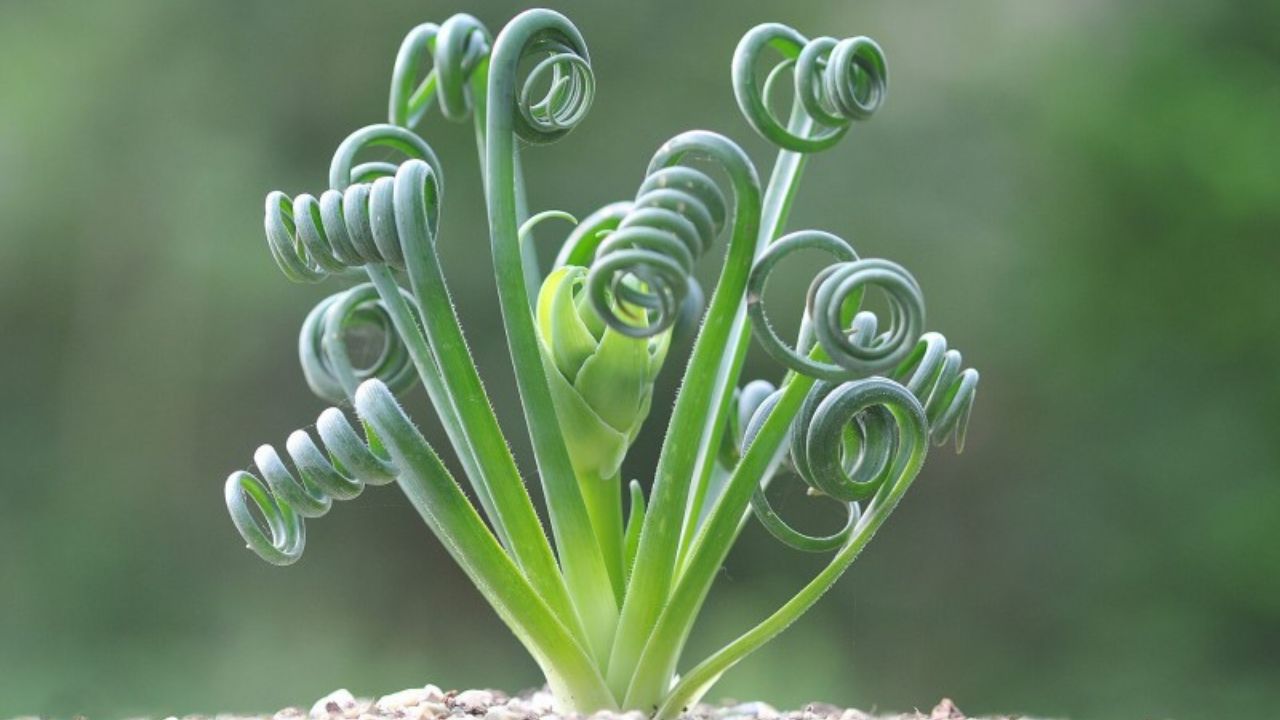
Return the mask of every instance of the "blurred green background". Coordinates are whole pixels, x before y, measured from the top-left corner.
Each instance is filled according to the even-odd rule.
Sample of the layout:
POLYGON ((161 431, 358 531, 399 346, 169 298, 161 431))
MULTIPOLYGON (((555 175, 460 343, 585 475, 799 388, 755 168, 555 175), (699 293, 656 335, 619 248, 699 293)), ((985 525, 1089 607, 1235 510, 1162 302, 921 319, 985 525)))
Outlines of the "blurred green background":
MULTIPOLYGON (((762 20, 786 21, 808 35, 872 35, 888 52, 892 92, 882 112, 811 163, 791 227, 822 226, 850 238, 864 255, 889 257, 911 268, 926 289, 931 319, 984 375, 966 454, 937 451, 896 518, 816 611, 729 676, 711 697, 761 698, 785 707, 814 699, 886 709, 927 707, 946 694, 968 712, 1019 711, 1076 718, 1265 717, 1280 704, 1280 291, 1280 161, 1280 11, 1275 3, 933 2, 582 2, 551 3, 575 19, 590 43, 600 91, 588 120, 563 143, 527 154, 533 206, 581 212, 633 195, 651 151, 676 131, 703 126, 737 137, 766 172, 773 155, 739 116, 729 88, 728 61, 740 34, 762 20)), ((0 685, 0 717, 23 713, 121 715, 277 709, 344 686, 369 696, 413 685, 529 687, 537 671, 393 488, 374 490, 313 523, 307 557, 290 569, 271 568, 243 549, 220 498, 226 472, 248 465, 253 449, 312 422, 323 405, 306 390, 295 361, 296 327, 315 301, 338 286, 291 286, 268 259, 260 225, 264 193, 322 190, 331 151, 351 129, 383 119, 393 52, 412 25, 466 9, 495 29, 520 8, 511 2, 38 2, 0 1, 0 685)), ((471 131, 434 118, 425 129, 450 174, 442 253, 475 350, 518 451, 526 450, 498 323, 471 131)), ((692 649, 704 651, 764 615, 818 567, 751 528, 727 565, 692 649)), ((663 416, 680 363, 670 363, 654 407, 663 416)), ((749 374, 777 378, 777 368, 754 351, 749 374)), ((633 457, 652 458, 659 434, 649 430, 633 457)), ((794 493, 782 509, 802 515, 810 505, 794 493)), ((429 416, 419 392, 409 403, 420 421, 429 416)))

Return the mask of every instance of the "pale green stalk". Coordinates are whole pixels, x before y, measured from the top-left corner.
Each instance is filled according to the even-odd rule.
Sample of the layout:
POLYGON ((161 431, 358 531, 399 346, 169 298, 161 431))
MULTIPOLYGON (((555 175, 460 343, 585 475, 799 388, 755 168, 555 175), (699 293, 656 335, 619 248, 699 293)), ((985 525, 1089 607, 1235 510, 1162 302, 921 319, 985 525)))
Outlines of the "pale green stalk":
POLYGON ((362 417, 375 429, 400 471, 399 483, 409 499, 479 589, 535 657, 551 685, 568 708, 585 707, 609 708, 617 706, 589 653, 565 629, 537 591, 532 588, 486 527, 439 459, 381 383, 368 382, 356 394, 356 406, 362 417))
POLYGON ((625 696, 645 642, 666 600, 673 578, 689 488, 703 453, 715 431, 707 422, 735 381, 741 358, 738 352, 729 368, 724 363, 725 348, 735 348, 745 329, 744 293, 751 264, 758 252, 759 182, 752 164, 737 146, 712 133, 690 132, 665 144, 651 164, 651 169, 676 164, 687 154, 708 154, 727 170, 735 191, 735 214, 727 258, 691 355, 664 440, 619 623, 618 633, 608 667, 607 678, 616 695, 625 696))
POLYGON ((595 537, 558 425, 538 343, 518 234, 520 222, 516 190, 516 87, 518 64, 531 41, 550 35, 568 44, 585 60, 586 46, 576 29, 562 15, 549 11, 526 11, 511 22, 496 39, 490 62, 486 143, 486 192, 496 282, 510 351, 522 404, 543 486, 562 569, 597 658, 607 657, 613 637, 618 612, 607 567, 595 537))
MULTIPOLYGON (((785 228, 808 155, 783 149, 778 153, 763 200, 758 248, 763 248, 781 235, 785 228)), ((704 445, 700 450, 700 456, 703 460, 697 472, 697 481, 690 495, 690 506, 686 514, 679 555, 678 573, 682 573, 692 539, 704 510, 714 466, 712 449, 718 446, 726 424, 728 406, 726 393, 732 391, 733 383, 722 390, 716 406, 717 412, 714 418, 708 418, 708 431, 704 435, 704 445)), ((812 121, 795 101, 787 129, 800 135, 811 131, 812 121)), ((749 344, 749 329, 743 329, 734 353, 726 357, 724 365, 740 369, 743 357, 749 344)))
MULTIPOLYGON (((685 572, 691 546, 710 486, 710 477, 714 467, 715 453, 726 427, 732 390, 737 384, 750 339, 750 330, 743 312, 735 321, 726 341, 731 351, 724 354, 717 368, 710 407, 714 410, 704 417, 694 476, 697 480, 690 494, 674 576, 678 581, 685 572)), ((799 185, 799 179, 806 164, 807 155, 782 149, 777 156, 763 202, 755 257, 782 233, 799 185)), ((655 631, 650 635, 626 695, 628 704, 633 697, 643 706, 649 704, 651 698, 664 692, 684 647, 688 629, 674 642, 655 631)), ((813 125, 796 102, 788 126, 793 132, 807 132, 813 125)), ((685 623, 692 627, 692 616, 685 623)))
MULTIPOLYGON (((889 394, 884 405, 893 416, 899 433, 894 461, 885 475, 892 480, 883 483, 849 540, 833 557, 827 566, 796 595, 761 623, 700 663, 682 677, 670 691, 655 716, 657 720, 668 720, 696 701, 732 666, 777 635, 812 607, 839 578, 855 559, 896 507, 922 467, 928 448, 928 426, 922 408, 898 385, 899 397, 894 398, 889 394)), ((890 382, 876 379, 869 381, 886 385, 890 382)))
MULTIPOLYGON (((411 248, 419 251, 406 253, 406 264, 411 286, 418 301, 429 340, 441 374, 450 380, 445 386, 450 404, 454 407, 471 442, 482 471, 489 480, 487 487, 496 511, 493 522, 507 531, 512 555, 541 595, 578 638, 586 639, 539 519, 500 428, 471 356, 452 304, 430 235, 432 223, 426 213, 426 203, 397 203, 396 224, 401 236, 418 240, 411 248)), ((421 173, 401 171, 396 178, 396 193, 411 193, 428 181, 425 165, 421 173)))

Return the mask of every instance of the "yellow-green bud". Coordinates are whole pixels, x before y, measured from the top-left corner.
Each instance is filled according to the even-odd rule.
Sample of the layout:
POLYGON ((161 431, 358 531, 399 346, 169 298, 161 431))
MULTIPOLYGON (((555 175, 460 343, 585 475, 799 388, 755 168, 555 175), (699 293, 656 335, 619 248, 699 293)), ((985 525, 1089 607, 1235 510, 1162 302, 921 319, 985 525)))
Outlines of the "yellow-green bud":
POLYGON ((647 339, 631 338, 608 327, 592 307, 583 289, 588 269, 576 266, 562 266, 551 273, 541 286, 537 306, 537 326, 555 408, 573 464, 579 477, 614 478, 650 407, 654 380, 663 362, 669 343, 669 331, 647 339))

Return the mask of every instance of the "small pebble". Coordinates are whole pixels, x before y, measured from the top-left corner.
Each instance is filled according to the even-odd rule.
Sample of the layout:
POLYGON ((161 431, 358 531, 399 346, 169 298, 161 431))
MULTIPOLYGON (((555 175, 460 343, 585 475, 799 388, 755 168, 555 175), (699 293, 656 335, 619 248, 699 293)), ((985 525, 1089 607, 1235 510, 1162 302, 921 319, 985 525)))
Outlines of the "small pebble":
POLYGON ((804 711, 805 715, 815 718, 832 718, 839 717, 842 713, 844 709, 829 703, 821 702, 812 702, 805 706, 804 711))
POLYGON ((930 715, 930 720, 964 720, 964 715, 949 698, 944 698, 940 702, 932 711, 930 715))
POLYGON ((453 707, 469 714, 483 714, 494 702, 494 694, 486 690, 467 690, 457 694, 451 701, 453 707))
POLYGON ((528 699, 529 704, 534 712, 544 716, 555 712, 555 701, 554 697, 551 693, 544 690, 540 690, 534 692, 528 699))
POLYGON ((767 703, 757 701, 736 704, 723 711, 727 716, 744 716, 758 719, 759 720, 776 720, 779 716, 779 712, 772 706, 767 703))
POLYGON ((489 709, 484 716, 484 720, 527 720, 530 716, 516 711, 505 705, 497 705, 489 709))
POLYGON ((346 717, 348 713, 358 714, 359 705, 352 694, 346 689, 339 689, 317 700, 312 707, 309 714, 310 718, 323 718, 346 717))
POLYGON ((523 716, 535 716, 541 714, 534 711, 533 706, 526 698, 516 697, 508 700, 505 704, 506 709, 523 716))
POLYGON ((378 699, 374 706, 378 709, 385 711, 416 706, 429 700, 430 696, 426 688, 411 688, 386 695, 378 699))
POLYGON ((433 684, 427 684, 422 689, 424 693, 424 702, 441 703, 445 702, 445 693, 437 686, 433 684))
POLYGON ((442 703, 428 701, 415 706, 401 709, 402 717, 406 720, 441 720, 450 716, 450 711, 448 707, 442 703))
POLYGON ((443 700, 439 701, 431 701, 423 703, 420 707, 428 711, 431 717, 435 717, 442 718, 450 715, 450 710, 448 706, 443 700))

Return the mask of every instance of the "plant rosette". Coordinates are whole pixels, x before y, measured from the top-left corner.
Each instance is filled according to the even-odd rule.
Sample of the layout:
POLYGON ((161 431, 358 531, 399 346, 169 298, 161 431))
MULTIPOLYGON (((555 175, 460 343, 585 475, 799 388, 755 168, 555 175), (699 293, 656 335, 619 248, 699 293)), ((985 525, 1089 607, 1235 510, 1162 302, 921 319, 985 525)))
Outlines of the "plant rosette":
POLYGON ((550 10, 529 10, 495 35, 465 13, 414 28, 402 43, 393 68, 387 122, 358 129, 338 145, 321 195, 272 193, 265 200, 265 227, 270 254, 287 278, 300 282, 365 276, 320 302, 303 323, 298 345, 304 378, 319 397, 354 410, 355 420, 334 406, 322 412, 312 430, 290 434, 283 452, 265 444, 254 453, 255 472, 233 472, 223 488, 231 519, 251 550, 275 565, 297 562, 306 543, 306 522, 373 485, 395 484, 541 669, 558 712, 623 712, 666 719, 692 708, 727 671, 802 616, 840 577, 887 519, 921 470, 929 444, 962 447, 979 377, 939 333, 926 332, 924 293, 907 269, 889 260, 862 257, 841 237, 824 231, 786 228, 807 161, 876 113, 887 92, 887 65, 880 47, 866 37, 810 39, 773 22, 748 31, 733 54, 731 81, 739 107, 750 127, 779 149, 766 185, 749 156, 727 136, 699 129, 678 134, 655 150, 636 194, 576 219, 562 210, 529 211, 521 155, 563 138, 586 118, 597 88, 586 43, 570 20, 550 10), (483 179, 496 293, 546 516, 535 505, 470 354, 436 250, 445 195, 444 168, 418 127, 435 116, 473 126, 483 179), (753 517, 778 540, 800 551, 828 553, 829 561, 796 595, 710 656, 685 664, 684 647, 712 585, 745 523, 753 517), (653 403, 655 380, 679 348, 684 370, 651 478, 624 489, 620 471, 653 403), (768 279, 800 252, 824 253, 831 262, 812 278, 795 343, 781 339, 764 307, 768 279), (848 519, 836 533, 816 536, 796 527, 769 504, 768 487, 783 476, 800 478, 815 501, 837 503, 848 519), (463 477, 456 477, 396 399, 421 385, 463 477), (540 261, 532 234, 536 226, 556 218, 572 224, 550 269, 540 261), (743 364, 753 338, 782 367, 776 379, 743 381, 743 364), (694 276, 698 263, 720 242, 726 245, 716 285, 705 293, 694 276), (371 362, 357 365, 347 343, 370 334, 383 339, 371 362), (785 86, 791 110, 777 113, 785 86))

